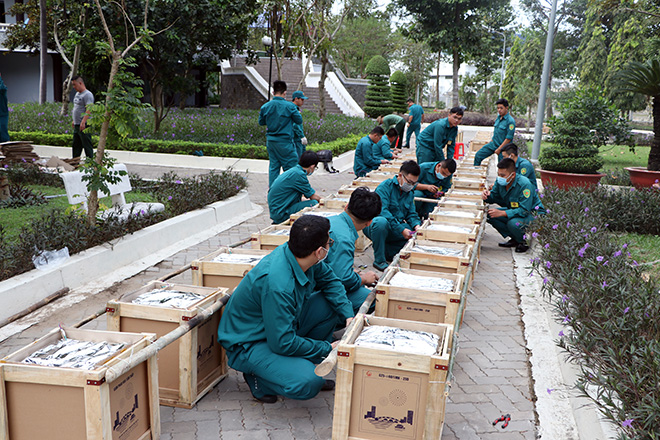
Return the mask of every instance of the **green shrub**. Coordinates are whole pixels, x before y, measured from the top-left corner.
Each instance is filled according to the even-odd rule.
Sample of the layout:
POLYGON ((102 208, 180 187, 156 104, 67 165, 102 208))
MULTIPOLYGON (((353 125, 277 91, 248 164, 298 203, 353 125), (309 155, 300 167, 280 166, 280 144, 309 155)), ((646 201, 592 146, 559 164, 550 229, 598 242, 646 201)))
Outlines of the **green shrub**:
POLYGON ((632 186, 629 173, 626 169, 620 168, 615 168, 608 170, 604 171, 605 175, 600 181, 601 184, 613 185, 618 186, 632 186))
POLYGON ((578 90, 567 99, 559 103, 560 116, 555 116, 549 120, 548 124, 552 130, 552 145, 543 150, 539 158, 539 163, 543 169, 551 171, 572 173, 591 174, 596 174, 603 165, 604 161, 598 155, 598 148, 602 146, 612 138, 617 142, 630 142, 630 132, 626 121, 618 117, 615 108, 609 105, 606 99, 594 91, 586 90, 578 90))
POLYGON ((390 70, 388 62, 381 55, 376 55, 367 63, 366 71, 369 82, 366 93, 364 110, 367 115, 373 118, 390 114, 394 111, 391 95, 389 83, 390 70))
POLYGON ((10 180, 9 188, 10 198, 4 201, 0 200, 0 209, 12 208, 16 208, 24 206, 32 206, 46 203, 46 199, 44 198, 43 194, 33 191, 19 183, 11 182, 10 180))
POLYGON ((404 114, 408 110, 406 101, 407 101, 406 91, 407 81, 405 74, 398 70, 391 74, 390 80, 391 84, 392 106, 396 112, 404 114))
POLYGON ((637 263, 631 257, 626 244, 613 237, 612 231, 628 231, 646 234, 659 234, 660 228, 657 219, 660 214, 660 191, 613 191, 601 187, 588 192, 583 189, 559 190, 547 187, 543 201, 549 213, 537 218, 529 229, 539 240, 539 252, 532 262, 535 271, 544 277, 543 288, 553 303, 556 320, 565 326, 558 336, 558 345, 566 351, 570 360, 579 364, 581 371, 577 384, 578 389, 594 400, 604 415, 621 428, 625 439, 656 439, 660 422, 660 388, 657 383, 660 372, 660 304, 658 300, 659 283, 657 279, 644 277, 637 263))
POLYGON ((62 179, 56 174, 42 172, 39 167, 31 163, 24 163, 20 162, 7 165, 3 169, 11 183, 23 185, 43 185, 63 188, 64 186, 62 179))

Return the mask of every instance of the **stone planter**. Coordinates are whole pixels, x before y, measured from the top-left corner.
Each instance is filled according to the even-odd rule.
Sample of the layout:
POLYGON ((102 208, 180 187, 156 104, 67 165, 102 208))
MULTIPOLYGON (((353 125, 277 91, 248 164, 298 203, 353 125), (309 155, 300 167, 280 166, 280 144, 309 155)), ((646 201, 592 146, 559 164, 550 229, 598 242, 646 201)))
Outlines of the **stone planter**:
POLYGON ((660 171, 650 171, 643 167, 629 167, 625 168, 630 174, 630 178, 633 185, 638 188, 645 188, 650 187, 656 182, 660 181, 660 171))
POLYGON ((601 178, 605 176, 605 174, 588 174, 568 173, 551 171, 540 169, 542 184, 546 186, 551 182, 559 188, 566 189, 573 187, 585 187, 597 185, 601 178))

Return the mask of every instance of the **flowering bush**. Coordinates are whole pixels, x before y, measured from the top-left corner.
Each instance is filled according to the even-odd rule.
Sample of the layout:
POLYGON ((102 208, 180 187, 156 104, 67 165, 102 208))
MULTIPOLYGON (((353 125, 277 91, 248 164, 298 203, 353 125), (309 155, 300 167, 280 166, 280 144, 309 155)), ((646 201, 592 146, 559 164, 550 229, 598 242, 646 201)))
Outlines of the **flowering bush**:
POLYGON ((581 371, 577 386, 584 394, 592 398, 607 417, 622 428, 624 438, 657 439, 660 422, 660 362, 660 304, 658 300, 660 285, 657 279, 644 277, 637 262, 631 258, 627 243, 622 243, 611 232, 624 230, 642 233, 659 234, 660 197, 655 191, 615 191, 598 188, 589 193, 582 189, 558 190, 548 187, 542 200, 549 209, 547 215, 537 218, 528 231, 539 240, 540 250, 532 261, 533 269, 543 277, 543 288, 552 301, 558 322, 565 326, 558 336, 558 345, 568 352, 569 359, 579 364, 581 371), (644 224, 644 219, 650 222, 649 215, 654 215, 653 225, 644 224))
MULTIPOLYGON (((202 109, 172 109, 168 117, 164 120, 158 133, 153 133, 153 113, 145 110, 142 116, 147 123, 139 128, 133 139, 146 140, 205 143, 210 144, 249 145, 266 146, 266 127, 258 125, 258 110, 234 110, 211 108, 202 109)), ((31 132, 38 131, 46 133, 68 135, 72 135, 71 116, 58 116, 59 105, 54 103, 39 105, 34 102, 24 104, 9 104, 9 130, 31 132)), ((336 140, 351 134, 367 133, 376 125, 372 120, 331 114, 320 120, 314 112, 303 110, 303 127, 309 142, 322 143, 336 140)), ((70 145, 71 141, 70 137, 66 145, 70 145)))
POLYGON ((141 215, 130 215, 127 220, 121 220, 113 216, 97 221, 95 225, 89 225, 85 216, 58 210, 54 210, 23 226, 17 240, 8 238, 0 225, 0 281, 30 270, 33 266, 32 259, 35 249, 44 250, 54 250, 67 246, 71 254, 105 243, 182 213, 200 208, 210 203, 228 198, 236 194, 247 185, 246 179, 235 173, 227 171, 197 177, 181 178, 172 173, 166 174, 156 182, 139 181, 131 175, 132 184, 143 191, 152 193, 156 199, 165 204, 165 211, 160 213, 145 213, 141 215))

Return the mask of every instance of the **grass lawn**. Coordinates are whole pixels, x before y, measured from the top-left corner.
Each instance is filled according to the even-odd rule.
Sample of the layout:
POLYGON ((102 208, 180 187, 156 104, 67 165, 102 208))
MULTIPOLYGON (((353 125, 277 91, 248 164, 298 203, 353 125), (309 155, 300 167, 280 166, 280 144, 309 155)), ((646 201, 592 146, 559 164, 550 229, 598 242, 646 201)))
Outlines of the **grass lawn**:
MULTIPOLYGON (((38 218, 54 209, 58 209, 65 210, 71 206, 68 202, 64 188, 60 188, 41 185, 28 185, 29 188, 36 192, 40 192, 45 195, 53 195, 64 194, 64 196, 49 199, 46 204, 11 209, 7 208, 0 210, 0 225, 3 228, 7 238, 11 240, 18 238, 21 228, 26 225, 32 220, 38 218)), ((140 202, 157 202, 151 194, 132 191, 125 194, 127 203, 140 202)), ((111 197, 101 198, 100 205, 111 206, 111 197)))
POLYGON ((620 239, 622 243, 628 243, 630 252, 633 259, 642 265, 644 272, 655 278, 660 277, 660 236, 652 235, 646 235, 631 233, 620 235, 620 239), (649 263, 656 262, 653 264, 646 265, 643 263, 649 263))
MULTIPOLYGON (((630 152, 628 146, 616 145, 608 145, 600 148, 600 154, 605 161, 603 169, 606 170, 610 170, 618 168, 633 167, 646 167, 648 162, 648 158, 650 151, 650 147, 644 146, 639 146, 635 147, 635 153, 630 152)), ((550 142, 544 141, 541 145, 541 150, 550 145, 550 142)))

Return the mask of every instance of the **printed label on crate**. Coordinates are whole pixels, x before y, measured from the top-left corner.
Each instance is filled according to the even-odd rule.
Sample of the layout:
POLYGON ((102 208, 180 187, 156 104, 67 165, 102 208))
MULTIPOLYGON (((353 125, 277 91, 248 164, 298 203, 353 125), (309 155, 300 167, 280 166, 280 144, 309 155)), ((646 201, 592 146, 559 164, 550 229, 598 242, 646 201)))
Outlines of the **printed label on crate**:
POLYGON ((387 369, 360 365, 355 365, 349 436, 361 438, 378 439, 396 438, 401 439, 421 439, 423 435, 425 411, 427 380, 425 375, 402 370, 387 369))
POLYGON ((390 299, 388 306, 388 312, 387 316, 391 318, 409 320, 421 322, 440 323, 445 322, 445 307, 434 305, 427 305, 403 301, 392 300, 390 299))
POLYGON ((149 418, 148 383, 146 367, 146 360, 110 384, 110 408, 112 416, 112 440, 132 440, 139 439, 149 428, 149 418))

